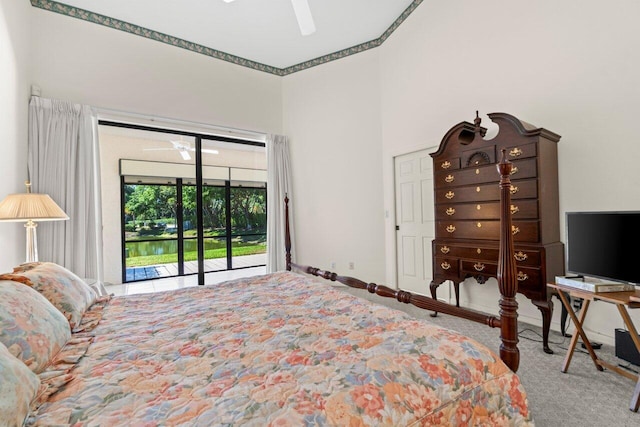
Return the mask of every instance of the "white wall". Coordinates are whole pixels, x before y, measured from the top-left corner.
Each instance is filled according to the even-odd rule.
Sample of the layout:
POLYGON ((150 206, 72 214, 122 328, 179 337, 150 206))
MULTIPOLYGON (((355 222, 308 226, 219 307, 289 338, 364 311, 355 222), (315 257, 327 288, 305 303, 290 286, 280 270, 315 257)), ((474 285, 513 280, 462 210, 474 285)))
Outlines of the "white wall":
POLYGON ((42 88, 42 96, 61 99, 95 106, 208 124, 227 126, 264 132, 280 133, 282 123, 281 78, 123 32, 32 7, 33 69, 33 82, 42 88))
MULTIPOLYGON (((25 192, 24 182, 27 178, 27 118, 30 87, 29 47, 30 39, 30 3, 25 1, 0 0, 0 169, 2 177, 0 181, 0 200, 12 193, 25 192)), ((22 223, 0 223, 0 272, 11 272, 12 268, 25 260, 25 231, 22 223)))
MULTIPOLYGON (((640 36, 635 18, 640 15, 640 3, 630 0, 617 2, 615 8, 603 1, 554 1, 518 2, 502 0, 448 2, 441 0, 422 3, 380 49, 384 208, 393 211, 393 183, 392 156, 400 151, 411 151, 439 144, 447 130, 463 120, 472 121, 477 109, 482 113, 504 112, 562 135, 559 145, 560 214, 564 231, 564 212, 579 210, 640 210, 640 169, 636 166, 640 155, 639 138, 634 133, 640 113, 640 84, 637 70, 640 65, 640 36)), ((623 327, 616 309, 599 302, 591 308, 587 326, 597 340, 612 342, 615 327, 623 327)), ((497 312, 497 284, 493 281, 483 286, 467 281, 461 288, 463 303, 485 311, 497 312)), ((387 222, 385 262, 388 282, 395 280, 392 222, 387 222)), ((521 320, 540 324, 540 312, 525 298, 519 299, 521 320)), ((554 330, 559 328, 560 302, 555 298, 554 330)), ((639 325, 640 316, 631 311, 639 325)))
POLYGON ((287 76, 283 83, 284 115, 284 133, 290 137, 294 189, 291 203, 295 212, 295 261, 357 277, 367 281, 379 281, 384 278, 383 249, 383 217, 380 168, 381 160, 379 80, 378 52, 373 50, 287 76), (354 262, 354 270, 349 270, 349 262, 354 262))

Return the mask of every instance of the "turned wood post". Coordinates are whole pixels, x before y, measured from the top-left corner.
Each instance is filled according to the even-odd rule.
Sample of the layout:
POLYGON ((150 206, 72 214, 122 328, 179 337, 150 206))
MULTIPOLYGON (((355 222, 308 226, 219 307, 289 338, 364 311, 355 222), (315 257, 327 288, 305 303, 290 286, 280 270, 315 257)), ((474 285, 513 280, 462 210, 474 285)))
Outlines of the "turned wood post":
POLYGON ((519 363, 519 350, 517 346, 518 340, 517 313, 518 304, 515 297, 518 285, 516 264, 514 257, 514 250, 511 213, 510 209, 511 201, 511 182, 510 177, 512 169, 512 163, 506 159, 506 150, 502 149, 502 160, 496 165, 500 176, 500 240, 497 278, 501 296, 499 300, 501 324, 501 333, 500 358, 516 373, 519 363))
POLYGON ((286 261, 286 270, 291 272, 291 241, 289 223, 289 204, 288 206, 289 201, 288 194, 285 194, 284 202, 285 204, 285 239, 286 261))

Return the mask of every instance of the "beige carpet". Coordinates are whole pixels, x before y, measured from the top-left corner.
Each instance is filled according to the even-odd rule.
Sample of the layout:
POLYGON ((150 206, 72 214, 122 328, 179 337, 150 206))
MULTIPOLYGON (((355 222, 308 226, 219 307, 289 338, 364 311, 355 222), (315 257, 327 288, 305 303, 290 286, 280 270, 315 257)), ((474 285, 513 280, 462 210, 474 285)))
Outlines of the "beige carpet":
MULTIPOLYGON (((570 339, 562 337, 558 332, 550 331, 550 346, 556 354, 550 355, 543 352, 541 341, 541 328, 520 322, 519 327, 521 361, 518 374, 527 392, 530 406, 537 427, 554 426, 617 426, 640 426, 640 413, 634 413, 628 409, 635 385, 633 381, 610 371, 598 372, 588 354, 578 346, 571 363, 569 371, 563 374, 560 370, 570 339)), ((336 288, 343 289, 347 292, 403 311, 415 317, 425 319, 439 325, 462 333, 486 345, 497 353, 500 345, 499 330, 477 323, 447 315, 440 314, 435 319, 429 316, 430 312, 386 298, 371 294, 364 290, 343 287, 337 284, 336 288)), ((603 345, 601 349, 596 351, 601 358, 615 364, 619 363, 638 370, 640 368, 615 357, 613 346, 603 345)))

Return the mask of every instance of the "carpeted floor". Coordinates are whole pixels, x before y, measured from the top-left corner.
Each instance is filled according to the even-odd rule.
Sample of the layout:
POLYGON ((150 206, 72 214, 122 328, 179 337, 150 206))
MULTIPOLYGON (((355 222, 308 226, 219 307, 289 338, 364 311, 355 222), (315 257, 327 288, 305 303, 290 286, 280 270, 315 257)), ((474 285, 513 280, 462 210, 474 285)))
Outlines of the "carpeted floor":
MULTIPOLYGON (((530 406, 537 427, 553 426, 571 427, 596 426, 640 426, 640 413, 634 413, 628 409, 635 385, 634 381, 610 371, 598 372, 588 354, 578 346, 567 374, 560 371, 570 340, 551 330, 550 346, 555 352, 552 356, 543 352, 541 341, 541 328, 520 322, 519 327, 519 347, 521 356, 518 374, 527 392, 530 406)), ((484 344, 497 353, 500 345, 499 330, 477 323, 447 315, 440 314, 435 319, 429 316, 430 312, 402 303, 390 298, 383 298, 365 291, 336 285, 336 287, 363 298, 401 310, 415 317, 426 319, 436 324, 460 332, 484 344)), ((611 363, 620 363, 636 370, 640 368, 615 357, 613 346, 603 345, 601 349, 596 351, 599 357, 611 363)))

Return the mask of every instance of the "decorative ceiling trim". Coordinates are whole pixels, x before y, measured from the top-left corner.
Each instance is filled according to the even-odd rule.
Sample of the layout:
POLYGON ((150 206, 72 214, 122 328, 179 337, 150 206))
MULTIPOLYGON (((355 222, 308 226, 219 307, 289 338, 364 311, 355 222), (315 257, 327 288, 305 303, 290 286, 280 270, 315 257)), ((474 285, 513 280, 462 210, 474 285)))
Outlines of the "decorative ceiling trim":
POLYGON ((345 49, 300 63, 289 67, 283 68, 274 67, 191 42, 153 30, 147 29, 143 27, 52 0, 31 0, 31 6, 101 25, 156 41, 245 67, 279 76, 283 76, 359 53, 380 46, 424 0, 414 0, 393 23, 379 38, 345 49))

